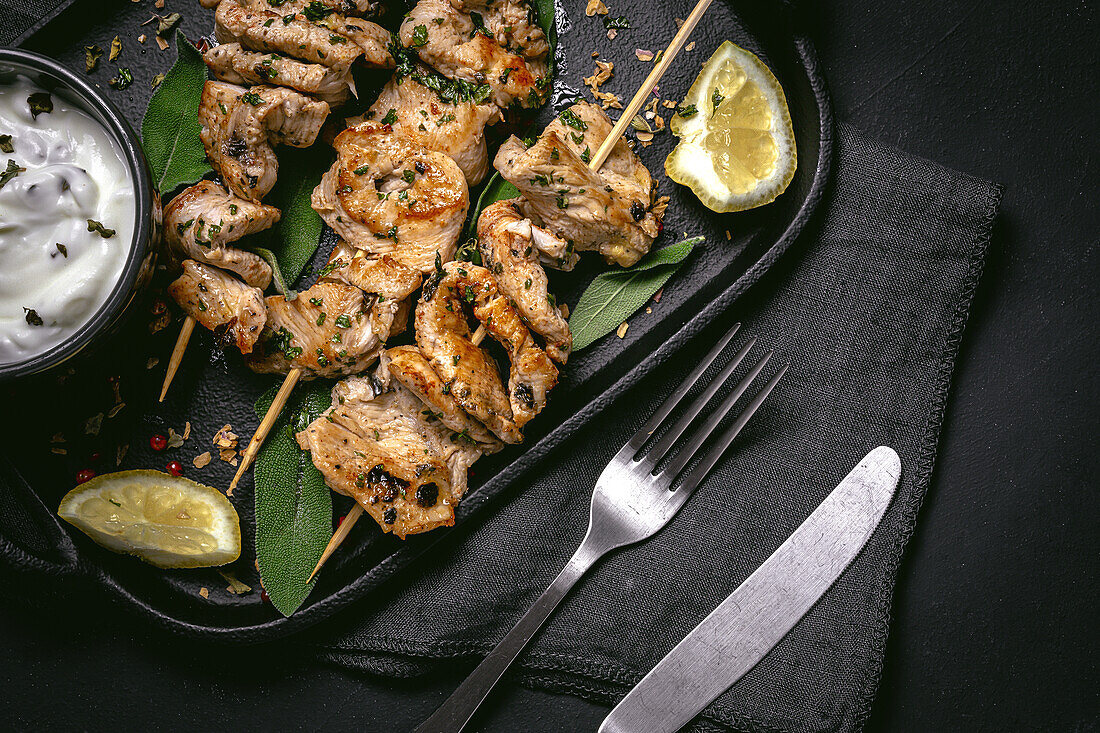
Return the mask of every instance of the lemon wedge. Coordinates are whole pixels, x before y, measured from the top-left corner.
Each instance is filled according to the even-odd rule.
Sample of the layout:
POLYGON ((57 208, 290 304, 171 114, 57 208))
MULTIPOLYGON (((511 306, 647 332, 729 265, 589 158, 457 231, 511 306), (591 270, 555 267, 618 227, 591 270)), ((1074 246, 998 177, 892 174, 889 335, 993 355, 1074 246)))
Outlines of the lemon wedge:
POLYGON ((164 568, 186 568, 222 565, 236 560, 242 551, 239 518, 231 503, 220 491, 187 479, 152 470, 131 470, 102 475, 76 487, 62 499, 57 513, 102 546, 115 552, 132 554, 153 565, 164 568))
POLYGON ((791 118, 782 88, 767 66, 750 52, 726 40, 706 62, 670 124, 672 132, 682 139, 665 161, 666 174, 677 182, 690 187, 704 205, 717 212, 741 211, 770 203, 784 191, 793 178, 797 163, 796 148, 791 118))

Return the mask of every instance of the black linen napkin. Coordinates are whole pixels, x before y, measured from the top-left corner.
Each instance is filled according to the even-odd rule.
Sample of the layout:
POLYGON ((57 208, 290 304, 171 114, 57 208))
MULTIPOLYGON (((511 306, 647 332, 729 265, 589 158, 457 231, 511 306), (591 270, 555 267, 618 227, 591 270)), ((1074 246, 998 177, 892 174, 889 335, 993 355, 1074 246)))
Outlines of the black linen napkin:
POLYGON ((903 474, 895 499, 863 552, 829 592, 768 656, 700 716, 694 728, 784 731, 855 730, 865 721, 879 681, 897 566, 929 484, 953 367, 1000 199, 1000 187, 912 157, 841 127, 834 179, 822 218, 717 325, 545 459, 538 479, 505 494, 497 511, 456 531, 425 558, 381 592, 304 637, 321 658, 350 669, 409 677, 442 666, 471 670, 556 576, 585 533, 591 488, 604 465, 725 329, 738 320, 745 324, 733 346, 754 335, 777 355, 757 386, 780 364, 791 363, 787 377, 677 517, 651 540, 613 554, 596 566, 565 601, 514 667, 522 683, 614 704, 673 646, 728 595, 793 531, 866 452, 883 443, 894 447, 902 457, 903 474))

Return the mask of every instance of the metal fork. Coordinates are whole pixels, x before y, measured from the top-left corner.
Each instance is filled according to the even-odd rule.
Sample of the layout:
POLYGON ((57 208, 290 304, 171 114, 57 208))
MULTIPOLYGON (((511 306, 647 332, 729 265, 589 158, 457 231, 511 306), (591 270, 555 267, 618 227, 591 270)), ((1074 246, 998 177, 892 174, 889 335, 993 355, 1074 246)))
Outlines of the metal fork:
POLYGON ((722 352, 739 329, 739 323, 723 336, 698 366, 608 464, 597 481, 592 498, 589 527, 583 540, 562 571, 520 620, 434 714, 416 729, 416 733, 459 733, 515 659, 583 574, 611 550, 647 539, 668 523, 683 505, 783 376, 788 367, 781 367, 730 426, 704 451, 698 464, 685 474, 677 487, 674 482, 774 354, 769 351, 709 416, 702 420, 689 439, 664 468, 654 471, 755 344, 752 338, 690 404, 669 430, 643 454, 642 448, 722 352))

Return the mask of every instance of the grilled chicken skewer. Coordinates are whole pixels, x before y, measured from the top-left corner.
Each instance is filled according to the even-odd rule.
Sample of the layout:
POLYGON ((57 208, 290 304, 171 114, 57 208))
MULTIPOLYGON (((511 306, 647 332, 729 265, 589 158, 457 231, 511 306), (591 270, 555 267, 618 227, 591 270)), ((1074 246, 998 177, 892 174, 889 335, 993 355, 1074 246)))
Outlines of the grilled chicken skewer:
MULTIPOLYGON (((623 114, 604 139, 595 154, 590 157, 589 169, 597 172, 612 153, 633 116, 638 113, 653 88, 686 42, 688 37, 713 0, 700 0, 697 5, 671 42, 663 55, 660 63, 654 68, 625 109, 623 114)), ((364 511, 362 505, 357 502, 341 523, 323 552, 318 562, 306 582, 311 582, 321 568, 346 538, 364 511)), ((547 337, 550 353, 567 354, 568 347, 558 338, 557 343, 543 331, 539 331, 547 337)), ((471 339, 475 345, 479 344, 484 335, 482 325, 471 339)), ((509 216, 508 212, 502 210, 493 216, 509 216)), ((556 324, 552 324, 547 328, 554 329, 556 324)), ((479 219, 479 232, 481 223, 479 219)), ((552 330, 555 334, 560 332, 552 330)))

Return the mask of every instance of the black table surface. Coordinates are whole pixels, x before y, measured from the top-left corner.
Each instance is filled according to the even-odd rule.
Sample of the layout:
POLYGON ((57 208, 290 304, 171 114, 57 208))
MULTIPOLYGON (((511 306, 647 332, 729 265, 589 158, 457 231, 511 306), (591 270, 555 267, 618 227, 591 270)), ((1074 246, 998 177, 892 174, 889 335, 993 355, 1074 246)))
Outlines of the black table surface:
MULTIPOLYGON (((1097 532, 1098 502, 1096 326, 1100 316, 1097 282, 1097 105, 1100 58, 1095 10, 1087 3, 910 0, 902 4, 838 0, 814 11, 815 36, 839 117, 904 150, 1006 185, 1003 208, 961 355, 932 488, 901 570, 883 681, 869 727, 873 730, 1095 730, 1100 728, 1100 677, 1097 660, 1097 532)), ((466 668, 414 683, 353 676, 311 664, 285 645, 226 649, 197 644, 139 627, 105 601, 56 599, 46 610, 0 604, 0 724, 5 728, 119 729, 190 728, 407 730, 429 713, 459 681, 466 668)), ((608 709, 578 699, 534 691, 506 681, 478 719, 479 731, 594 731, 608 709)))

